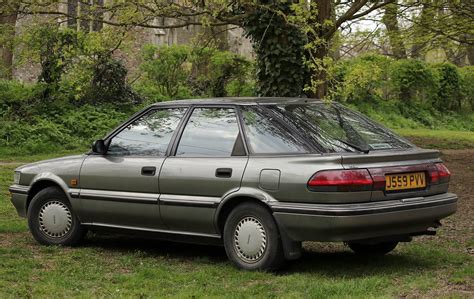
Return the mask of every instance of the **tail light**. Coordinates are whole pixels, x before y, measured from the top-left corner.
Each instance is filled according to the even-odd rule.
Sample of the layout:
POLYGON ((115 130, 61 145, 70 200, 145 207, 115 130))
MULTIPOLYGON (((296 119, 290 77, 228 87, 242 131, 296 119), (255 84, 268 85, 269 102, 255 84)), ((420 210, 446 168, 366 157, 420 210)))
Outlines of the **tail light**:
POLYGON ((315 173, 308 182, 308 187, 311 191, 328 192, 340 191, 341 192, 364 191, 368 191, 372 190, 373 180, 368 170, 366 169, 352 169, 350 170, 326 170, 315 173))
POLYGON ((432 185, 439 184, 448 183, 450 179, 451 174, 447 167, 444 164, 440 163, 436 163, 431 167, 429 171, 430 179, 432 185))

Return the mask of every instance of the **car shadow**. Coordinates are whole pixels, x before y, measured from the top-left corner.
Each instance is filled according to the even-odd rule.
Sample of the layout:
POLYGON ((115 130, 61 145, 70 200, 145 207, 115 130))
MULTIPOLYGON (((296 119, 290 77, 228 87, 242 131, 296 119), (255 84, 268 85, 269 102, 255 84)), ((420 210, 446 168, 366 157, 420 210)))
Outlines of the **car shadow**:
POLYGON ((213 262, 227 262, 227 257, 223 247, 219 246, 192 244, 148 238, 140 236, 135 237, 131 236, 116 234, 95 234, 89 234, 87 238, 81 243, 81 247, 97 248, 115 252, 126 253, 133 253, 138 252, 145 257, 163 257, 179 259, 187 259, 192 260, 201 258, 205 258, 213 262))
MULTIPOLYGON (((441 267, 440 262, 432 259, 427 256, 422 256, 403 253, 397 250, 385 256, 360 256, 356 255, 346 247, 338 244, 328 250, 327 245, 313 245, 319 243, 310 243, 311 247, 305 246, 300 259, 285 263, 281 270, 272 273, 278 277, 298 273, 312 273, 332 277, 344 277, 348 278, 386 274, 407 274, 415 271, 424 272, 441 267)), ((202 262, 215 264, 230 265, 223 247, 207 245, 191 244, 138 237, 133 237, 121 235, 112 235, 92 234, 82 243, 81 247, 95 248, 120 253, 134 253, 139 252, 141 257, 157 257, 171 259, 192 261, 198 263, 202 262)))

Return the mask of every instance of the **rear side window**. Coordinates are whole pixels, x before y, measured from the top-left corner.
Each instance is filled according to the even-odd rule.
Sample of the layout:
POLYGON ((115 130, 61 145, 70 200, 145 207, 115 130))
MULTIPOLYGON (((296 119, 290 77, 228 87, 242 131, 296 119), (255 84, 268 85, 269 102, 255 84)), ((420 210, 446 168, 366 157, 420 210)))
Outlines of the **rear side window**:
POLYGON ((227 157, 231 156, 239 140, 239 129, 235 109, 231 108, 195 108, 183 132, 177 149, 176 156, 187 157, 185 156, 200 157, 227 157))
POLYGON ((296 136, 279 120, 266 109, 258 106, 243 106, 242 110, 245 129, 245 132, 250 149, 253 153, 260 154, 289 153, 308 153, 312 149, 296 136))
POLYGON ((138 156, 165 156, 168 145, 175 130, 185 113, 187 108, 173 108, 167 109, 154 110, 141 117, 130 124, 120 132, 112 139, 107 153, 108 155, 123 156, 135 155, 138 156))
POLYGON ((398 136, 382 126, 376 123, 359 113, 346 108, 337 104, 314 103, 301 105, 294 104, 274 106, 267 106, 267 108, 284 120, 287 125, 291 127, 310 144, 317 150, 323 152, 371 151, 374 150, 410 148, 414 146, 406 140, 398 136))

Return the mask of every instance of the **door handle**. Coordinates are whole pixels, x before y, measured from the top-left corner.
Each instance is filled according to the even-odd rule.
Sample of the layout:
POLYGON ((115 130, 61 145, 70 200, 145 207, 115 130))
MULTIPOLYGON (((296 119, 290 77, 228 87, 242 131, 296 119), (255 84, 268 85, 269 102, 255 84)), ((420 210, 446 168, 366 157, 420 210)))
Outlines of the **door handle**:
POLYGON ((215 176, 221 178, 230 178, 232 175, 232 169, 230 168, 218 168, 217 170, 216 168, 215 176))
POLYGON ((146 166, 141 169, 141 175, 148 176, 154 176, 156 172, 156 167, 146 166))

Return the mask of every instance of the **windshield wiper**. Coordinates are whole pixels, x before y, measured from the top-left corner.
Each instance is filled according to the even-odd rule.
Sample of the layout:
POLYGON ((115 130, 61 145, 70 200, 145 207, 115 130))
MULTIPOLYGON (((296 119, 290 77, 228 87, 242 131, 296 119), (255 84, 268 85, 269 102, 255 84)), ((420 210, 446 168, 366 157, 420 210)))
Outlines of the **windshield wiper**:
POLYGON ((338 138, 333 138, 336 140, 340 142, 357 150, 366 154, 368 154, 370 152, 370 148, 366 147, 367 148, 363 148, 359 146, 343 140, 338 138))

